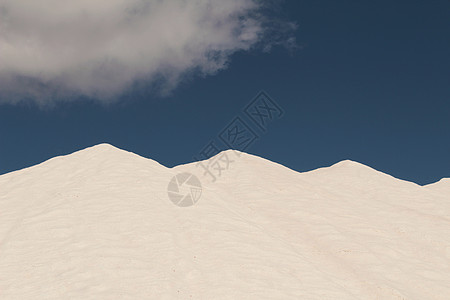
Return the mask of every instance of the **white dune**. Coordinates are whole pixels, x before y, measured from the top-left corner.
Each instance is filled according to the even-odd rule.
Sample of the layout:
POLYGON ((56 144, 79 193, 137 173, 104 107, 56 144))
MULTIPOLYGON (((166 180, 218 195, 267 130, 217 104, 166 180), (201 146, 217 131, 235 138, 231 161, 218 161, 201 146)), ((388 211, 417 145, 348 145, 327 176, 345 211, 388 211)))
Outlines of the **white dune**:
POLYGON ((448 179, 430 186, 421 186, 397 179, 358 163, 347 161, 306 173, 298 173, 283 166, 246 153, 224 152, 234 161, 214 183, 196 163, 167 168, 153 161, 108 145, 103 144, 65 156, 55 158, 36 166, 0 176, 0 299, 321 299, 450 299, 450 183, 448 179), (167 193, 168 184, 173 176, 183 172, 195 174, 202 183, 201 199, 192 207, 178 207, 171 202, 167 193))

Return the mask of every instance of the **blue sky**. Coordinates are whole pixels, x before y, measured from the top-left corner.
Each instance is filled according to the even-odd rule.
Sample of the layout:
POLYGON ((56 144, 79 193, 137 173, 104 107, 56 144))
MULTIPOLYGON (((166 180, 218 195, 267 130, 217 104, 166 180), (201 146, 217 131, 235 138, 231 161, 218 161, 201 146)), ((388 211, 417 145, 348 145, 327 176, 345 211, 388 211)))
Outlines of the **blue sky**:
POLYGON ((427 184, 450 176, 450 20, 450 2, 444 0, 428 1, 290 1, 282 2, 278 17, 297 24, 294 34, 299 48, 292 50, 282 46, 274 46, 268 53, 257 48, 238 50, 230 56, 227 68, 205 76, 193 74, 176 86, 170 94, 163 96, 153 91, 153 86, 127 90, 119 102, 105 104, 92 97, 79 97, 75 100, 58 99, 58 103, 50 107, 40 107, 32 102, 13 104, 3 97, 0 106, 0 174, 31 166, 58 155, 66 154, 100 143, 108 143, 155 160, 167 166, 188 163, 237 116, 245 117, 243 110, 262 89, 284 110, 283 116, 270 122, 264 132, 248 120, 258 138, 246 151, 280 163, 298 171, 305 171, 332 164, 345 159, 355 160, 396 177, 422 184, 427 184))

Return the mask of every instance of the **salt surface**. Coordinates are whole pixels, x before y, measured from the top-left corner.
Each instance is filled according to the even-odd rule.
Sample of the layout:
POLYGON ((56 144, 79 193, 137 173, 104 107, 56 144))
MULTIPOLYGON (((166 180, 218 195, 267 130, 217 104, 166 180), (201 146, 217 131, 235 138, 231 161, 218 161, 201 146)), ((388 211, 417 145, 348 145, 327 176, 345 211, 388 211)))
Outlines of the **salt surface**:
POLYGON ((242 153, 214 184, 195 163, 168 169, 155 161, 103 144, 67 156, 55 158, 34 167, 0 176, 0 299, 322 299, 450 299, 450 182, 446 180, 424 187, 397 179, 355 162, 345 161, 329 167, 301 174, 264 159, 242 153), (167 187, 173 176, 183 172, 195 174, 202 183, 201 199, 192 207, 178 207, 168 198, 167 187))

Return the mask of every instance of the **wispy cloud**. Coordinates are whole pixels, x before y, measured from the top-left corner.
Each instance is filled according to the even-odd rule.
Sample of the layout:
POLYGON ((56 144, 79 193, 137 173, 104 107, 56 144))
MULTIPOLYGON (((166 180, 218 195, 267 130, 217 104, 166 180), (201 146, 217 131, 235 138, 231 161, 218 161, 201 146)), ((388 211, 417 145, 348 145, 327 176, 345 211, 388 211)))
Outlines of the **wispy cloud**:
MULTIPOLYGON (((188 71, 208 76, 226 67, 231 54, 259 46, 265 51, 273 44, 280 44, 279 40, 271 40, 266 33, 274 34, 263 12, 264 1, 248 0, 92 0, 61 1, 57 0, 1 0, 0 5, 0 102, 14 102, 27 98, 45 104, 78 96, 87 96, 106 102, 112 102, 135 83, 158 84, 160 90, 167 91, 173 89, 188 71)), ((285 41, 293 43, 289 36, 285 41)))

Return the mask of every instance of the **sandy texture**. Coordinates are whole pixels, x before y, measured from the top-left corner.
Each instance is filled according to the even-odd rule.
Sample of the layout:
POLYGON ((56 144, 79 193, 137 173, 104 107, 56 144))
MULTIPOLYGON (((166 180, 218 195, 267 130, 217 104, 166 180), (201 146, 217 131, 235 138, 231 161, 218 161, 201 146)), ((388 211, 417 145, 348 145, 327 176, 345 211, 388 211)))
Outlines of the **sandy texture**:
POLYGON ((330 167, 304 173, 295 172, 278 164, 247 154, 225 153, 234 161, 213 184, 195 163, 168 169, 155 161, 103 144, 67 156, 55 158, 37 166, 0 176, 0 299, 321 299, 450 299, 450 183, 448 179, 425 187, 399 180, 355 162, 344 161, 330 167), (168 199, 167 186, 172 177, 182 171, 196 174, 203 186, 201 199, 194 206, 182 208, 175 205, 168 199))

